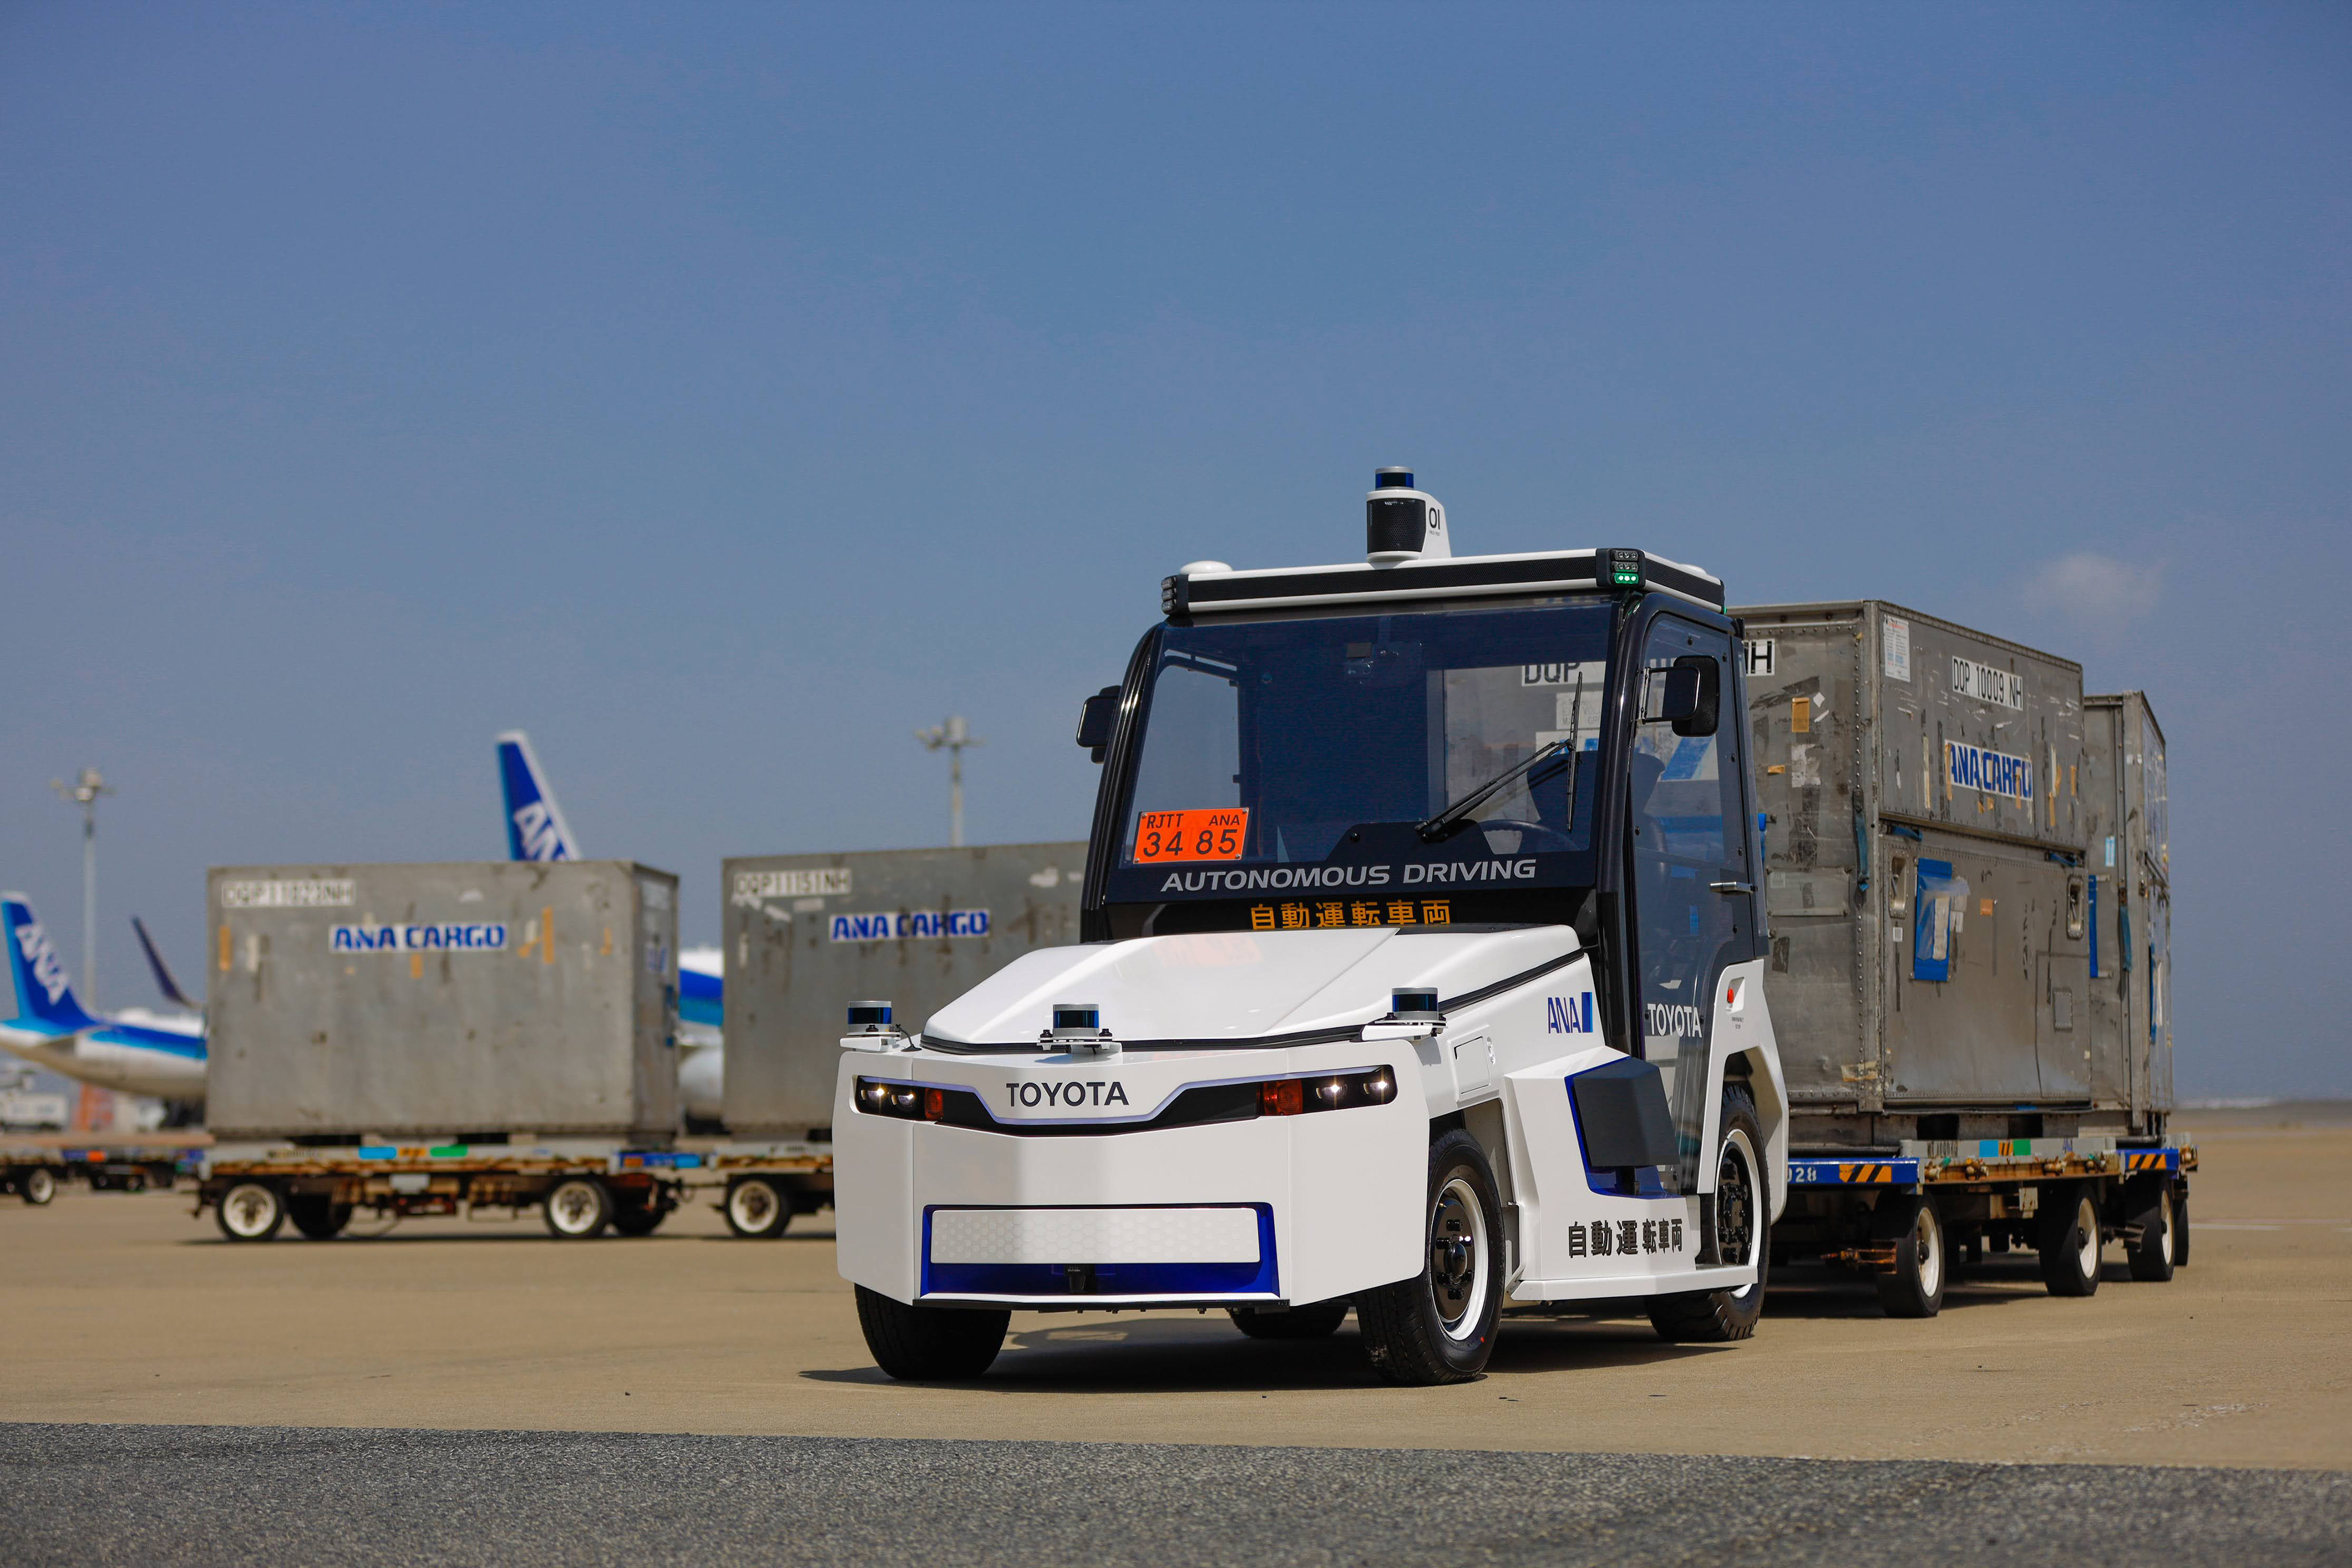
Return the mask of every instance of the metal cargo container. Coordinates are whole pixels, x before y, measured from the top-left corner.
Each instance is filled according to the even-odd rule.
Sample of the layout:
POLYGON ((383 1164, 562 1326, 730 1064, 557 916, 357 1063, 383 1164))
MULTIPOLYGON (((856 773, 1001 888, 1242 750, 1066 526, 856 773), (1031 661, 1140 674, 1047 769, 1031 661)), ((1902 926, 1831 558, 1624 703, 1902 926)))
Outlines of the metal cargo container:
POLYGON ((908 1030, 1012 959, 1033 949, 1076 943, 1087 845, 1080 841, 941 849, 730 858, 723 868, 726 980, 724 1120, 737 1135, 803 1138, 830 1123, 845 1002, 887 998, 908 1030))
POLYGON ((2146 1121, 2158 1127, 2173 1104, 2172 1038, 2169 985, 2168 802, 2165 738, 2143 692, 2130 692, 2085 697, 2090 760, 2084 773, 2088 850, 2089 1009, 2095 1075, 2102 1092, 2127 1100, 2136 1131, 2146 1121))
POLYGON ((639 1142, 668 1138, 677 1126, 677 879, 670 873, 620 861, 213 868, 207 888, 216 969, 210 989, 208 1123, 220 1137, 473 1136, 520 1132, 622 1135, 639 1142))
MULTIPOLYGON (((2095 817, 2078 664, 1889 603, 1871 601, 1744 608, 1753 763, 1764 830, 1769 997, 1802 1142, 1864 1144, 1902 1136, 2003 1137, 2042 1108, 2079 1113, 2128 1106, 2120 1083, 2094 1083, 2089 1004, 2089 887, 2082 859, 2095 817)), ((2099 1120, 2061 1114, 2047 1132, 2099 1120)))

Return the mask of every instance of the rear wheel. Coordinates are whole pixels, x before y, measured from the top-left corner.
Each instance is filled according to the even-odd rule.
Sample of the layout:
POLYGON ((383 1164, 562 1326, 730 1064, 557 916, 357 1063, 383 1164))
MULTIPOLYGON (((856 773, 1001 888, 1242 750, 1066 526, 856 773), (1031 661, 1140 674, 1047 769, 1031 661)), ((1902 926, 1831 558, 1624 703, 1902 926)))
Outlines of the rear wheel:
POLYGON ((1895 1271, 1874 1277, 1878 1296, 1888 1316, 1902 1318, 1931 1318, 1939 1312, 1948 1270, 1944 1235, 1937 1207, 1928 1195, 1885 1194, 1874 1213, 1874 1236, 1882 1242, 1893 1242, 1895 1251, 1895 1271))
POLYGON ((894 1379, 917 1381, 973 1378, 984 1373, 998 1355, 1009 1325, 1010 1312, 929 1307, 904 1303, 859 1285, 855 1292, 862 1332, 877 1365, 894 1379))
POLYGON ((347 1227, 352 1213, 352 1205, 336 1203, 331 1195, 297 1194, 289 1196, 286 1201, 287 1214, 301 1235, 310 1239, 330 1239, 340 1234, 347 1227))
POLYGON ((602 1234, 613 1218, 610 1194, 601 1182, 584 1176, 565 1179, 548 1192, 543 1201, 543 1219, 549 1231, 561 1239, 589 1239, 602 1234))
POLYGON ((21 1199, 27 1205, 45 1206, 53 1201, 57 1191, 57 1180, 53 1172, 43 1166, 33 1166, 24 1172, 16 1184, 21 1199))
POLYGON ((740 1238, 773 1238, 784 1233, 792 1211, 784 1194, 775 1183, 756 1176, 737 1181, 729 1186, 724 1204, 725 1218, 731 1231, 740 1238))
POLYGON ((1500 1209, 1491 1169, 1480 1145, 1468 1133, 1454 1129, 1431 1145, 1426 1264, 1420 1275, 1365 1293, 1354 1299, 1365 1347, 1376 1372, 1392 1383, 1423 1385, 1464 1381, 1479 1376, 1491 1354, 1500 1305, 1500 1209))
POLYGON ((2086 1298, 2098 1289, 2101 1242, 2095 1190, 2090 1182, 2078 1182, 2045 1188, 2041 1206, 2042 1221, 2039 1242, 2040 1270, 2052 1295, 2086 1298))
POLYGON ((1761 1313, 1769 1268, 1769 1200, 1760 1153, 1765 1144, 1752 1097, 1743 1085, 1726 1086, 1721 1111, 1715 1192, 1700 1196, 1701 1265, 1752 1264, 1756 1281, 1740 1289, 1676 1293, 1652 1298, 1647 1309, 1654 1327, 1662 1338, 1679 1343, 1720 1343, 1751 1338, 1761 1313))
POLYGON ((285 1206, 278 1190, 264 1182, 244 1182, 234 1185, 223 1195, 215 1208, 216 1225, 225 1237, 233 1241, 263 1241, 274 1237, 286 1218, 285 1206))
POLYGON ((1349 1311, 1349 1300, 1343 1298, 1333 1301, 1299 1306, 1282 1312, 1271 1312, 1252 1309, 1234 1309, 1229 1312, 1236 1328, 1247 1337, 1263 1340, 1303 1341, 1328 1337, 1339 1329, 1349 1311))
POLYGON ((2167 1176, 2135 1178, 2126 1186, 2126 1259, 2133 1280, 2160 1283, 2170 1279, 2175 1268, 2173 1208, 2176 1184, 2167 1176))
POLYGON ((2188 1267, 2189 1260, 2190 1231, 2188 1186, 2185 1179, 2176 1179, 2173 1185, 2172 1201, 2174 1231, 2171 1252, 2173 1267, 2177 1270, 2188 1267))

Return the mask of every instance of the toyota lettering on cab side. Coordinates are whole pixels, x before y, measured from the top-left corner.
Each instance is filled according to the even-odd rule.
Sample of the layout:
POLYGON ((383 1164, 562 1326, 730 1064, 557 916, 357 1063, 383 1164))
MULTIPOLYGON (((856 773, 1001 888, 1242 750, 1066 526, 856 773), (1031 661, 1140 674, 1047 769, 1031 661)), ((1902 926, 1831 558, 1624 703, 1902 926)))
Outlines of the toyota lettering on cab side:
POLYGON ((875 1360, 897 1378, 976 1376, 997 1357, 1012 1312, 1221 1308, 1248 1335, 1293 1341, 1333 1333, 1352 1309, 1373 1366, 1392 1382, 1435 1385, 1482 1372, 1506 1304, 1638 1298, 1668 1340, 1738 1341, 1755 1331, 1786 1173, 1788 1104, 1764 994, 1742 681, 1748 661, 1716 577, 1632 549, 1456 557, 1443 506, 1402 470, 1381 469, 1369 497, 1364 561, 1251 571, 1199 561, 1174 575, 1121 683, 1085 702, 1076 740, 1102 763, 1076 946, 1029 952, 906 1032, 885 1001, 853 1004, 834 1108, 838 1254, 875 1360))

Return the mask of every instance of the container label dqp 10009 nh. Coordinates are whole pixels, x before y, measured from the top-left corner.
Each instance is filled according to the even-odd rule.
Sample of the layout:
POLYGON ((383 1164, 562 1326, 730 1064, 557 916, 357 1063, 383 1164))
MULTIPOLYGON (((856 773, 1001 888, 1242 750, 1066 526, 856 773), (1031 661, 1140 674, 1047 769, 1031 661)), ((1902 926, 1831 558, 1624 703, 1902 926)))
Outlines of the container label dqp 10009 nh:
POLYGON ((508 927, 503 924, 422 923, 391 925, 338 925, 331 928, 331 950, 339 953, 404 952, 501 952, 508 946, 508 927))
POLYGON ((1956 655, 1951 658, 1951 687, 1956 694, 1981 702, 2021 711, 2024 705, 2024 683, 2022 677, 2011 672, 1983 664, 1956 655))
POLYGON ((1954 789, 1969 789, 2029 804, 2033 800, 2032 764, 2028 758, 1980 748, 1965 743, 1946 742, 1948 779, 1954 789))

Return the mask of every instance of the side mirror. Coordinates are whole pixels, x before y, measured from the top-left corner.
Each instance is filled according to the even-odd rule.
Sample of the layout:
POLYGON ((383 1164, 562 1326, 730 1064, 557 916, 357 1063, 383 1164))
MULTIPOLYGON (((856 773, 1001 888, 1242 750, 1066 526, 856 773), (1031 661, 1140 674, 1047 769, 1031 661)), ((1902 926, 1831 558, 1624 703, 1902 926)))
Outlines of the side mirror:
POLYGON ((1708 655, 1685 655, 1663 671, 1654 672, 1651 678, 1649 711, 1644 714, 1643 722, 1668 722, 1675 735, 1684 737, 1711 737, 1717 729, 1720 702, 1720 664, 1708 655))
POLYGON ((1120 686, 1113 685, 1085 698, 1076 737, 1076 744, 1090 750, 1094 761, 1100 764, 1104 759, 1117 718, 1121 691, 1120 686))

